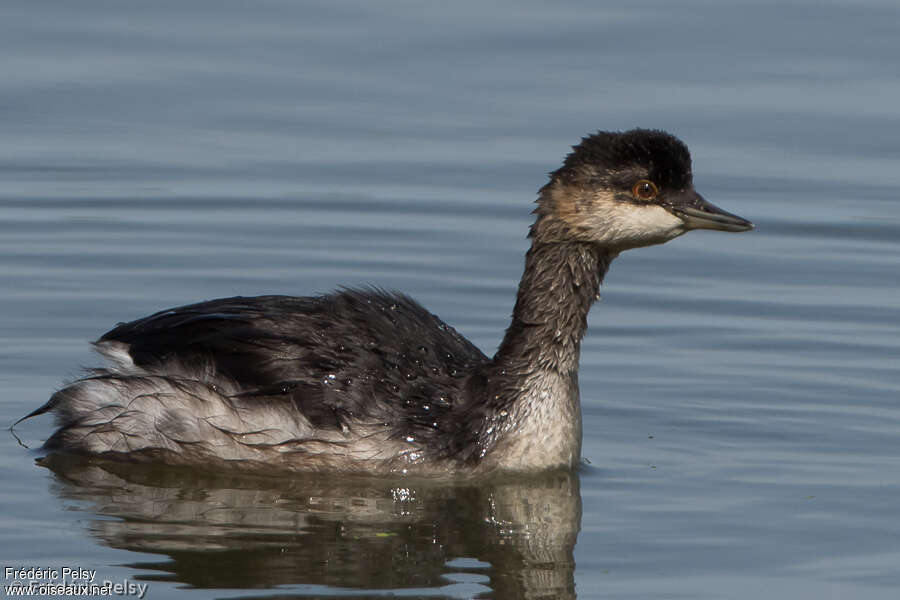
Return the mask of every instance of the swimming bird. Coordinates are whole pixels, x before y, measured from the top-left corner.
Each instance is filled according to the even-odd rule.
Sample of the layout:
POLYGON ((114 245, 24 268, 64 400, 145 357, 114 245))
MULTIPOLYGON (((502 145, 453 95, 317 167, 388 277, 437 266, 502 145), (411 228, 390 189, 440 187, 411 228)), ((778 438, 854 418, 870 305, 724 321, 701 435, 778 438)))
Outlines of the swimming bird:
POLYGON ((446 475, 577 467, 581 459, 582 424, 577 374, 581 341, 587 328, 587 316, 612 260, 624 250, 663 243, 696 228, 737 232, 753 229, 752 223, 706 202, 694 189, 690 153, 682 142, 664 131, 639 129, 622 132, 600 132, 583 138, 539 191, 524 269, 509 327, 492 359, 407 295, 375 289, 346 289, 315 297, 264 296, 226 298, 174 308, 114 327, 94 344, 110 363, 63 387, 29 417, 53 410, 59 427, 44 447, 132 461, 277 470, 446 475))

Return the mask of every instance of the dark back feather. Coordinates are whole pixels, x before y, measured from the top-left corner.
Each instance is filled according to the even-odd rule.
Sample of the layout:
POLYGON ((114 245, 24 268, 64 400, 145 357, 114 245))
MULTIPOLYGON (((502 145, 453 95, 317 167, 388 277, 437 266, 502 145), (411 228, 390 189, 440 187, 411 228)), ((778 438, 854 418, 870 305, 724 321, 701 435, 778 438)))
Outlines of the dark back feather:
POLYGON ((143 369, 164 371, 171 365, 194 372, 212 371, 215 380, 227 381, 239 390, 233 399, 243 403, 289 402, 318 429, 347 429, 355 423, 384 424, 394 437, 415 440, 434 455, 448 455, 466 423, 449 414, 467 410, 462 405, 464 378, 489 359, 456 331, 407 296, 374 289, 348 289, 324 296, 299 298, 286 296, 236 297, 177 307, 128 323, 121 324, 101 337, 99 343, 113 341, 127 344, 134 363, 143 369))

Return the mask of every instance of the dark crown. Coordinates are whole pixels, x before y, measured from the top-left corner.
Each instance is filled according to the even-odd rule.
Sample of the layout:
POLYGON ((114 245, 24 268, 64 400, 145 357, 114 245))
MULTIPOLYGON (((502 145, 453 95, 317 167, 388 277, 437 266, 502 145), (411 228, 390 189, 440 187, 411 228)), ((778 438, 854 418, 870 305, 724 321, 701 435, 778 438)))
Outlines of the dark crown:
POLYGON ((566 158, 562 166, 552 174, 551 180, 570 183, 603 179, 610 174, 638 169, 645 171, 644 175, 662 187, 673 189, 683 189, 692 185, 691 158, 687 146, 677 138, 663 131, 644 129, 635 129, 624 132, 601 132, 585 137, 566 158))

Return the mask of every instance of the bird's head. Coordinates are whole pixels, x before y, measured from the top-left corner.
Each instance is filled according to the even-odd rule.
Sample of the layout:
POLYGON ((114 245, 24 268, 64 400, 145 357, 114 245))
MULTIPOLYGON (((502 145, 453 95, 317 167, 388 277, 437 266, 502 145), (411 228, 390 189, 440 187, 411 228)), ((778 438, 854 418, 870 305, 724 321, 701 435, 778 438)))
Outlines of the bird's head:
POLYGON ((538 202, 538 220, 531 231, 535 240, 593 242, 615 251, 663 243, 693 229, 709 229, 737 232, 753 229, 753 223, 713 206, 695 191, 693 184, 690 154, 686 146, 671 134, 656 130, 635 129, 625 132, 600 132, 584 138, 566 158, 562 167, 552 173, 549 183, 542 188, 538 202))

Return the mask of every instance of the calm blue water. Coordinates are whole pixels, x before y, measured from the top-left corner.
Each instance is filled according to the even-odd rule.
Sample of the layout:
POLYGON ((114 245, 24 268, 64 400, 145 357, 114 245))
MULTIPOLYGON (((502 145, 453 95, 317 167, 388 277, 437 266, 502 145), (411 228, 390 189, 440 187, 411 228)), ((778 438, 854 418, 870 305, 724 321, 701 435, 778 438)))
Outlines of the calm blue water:
MULTIPOLYGON (((757 222, 758 231, 738 236, 699 231, 662 246, 630 252, 613 263, 584 345, 581 373, 587 467, 579 473, 458 487, 410 481, 245 478, 58 459, 42 466, 9 435, 0 436, 0 557, 3 566, 96 568, 98 579, 149 584, 148 598, 271 598, 358 595, 625 598, 894 598, 900 585, 900 265, 900 6, 895 2, 503 2, 497 3, 341 2, 10 2, 0 18, 0 86, 0 423, 10 423, 40 404, 80 367, 96 363, 86 343, 115 324, 162 308, 219 296, 320 293, 342 284, 374 283, 408 292, 491 354, 505 329, 521 267, 534 194, 579 136, 595 130, 645 126, 671 130, 692 147, 696 187, 712 202, 757 222)), ((18 434, 33 449, 52 432, 49 418, 20 424, 18 434)))

